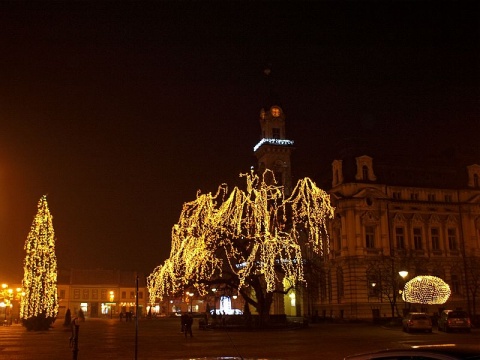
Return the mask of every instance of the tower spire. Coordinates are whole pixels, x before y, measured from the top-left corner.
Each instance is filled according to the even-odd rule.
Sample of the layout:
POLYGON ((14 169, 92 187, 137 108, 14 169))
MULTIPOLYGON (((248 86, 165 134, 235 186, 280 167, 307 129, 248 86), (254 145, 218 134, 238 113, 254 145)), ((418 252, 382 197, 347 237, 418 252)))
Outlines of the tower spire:
POLYGON ((261 175, 267 169, 272 171, 278 184, 283 185, 287 195, 291 193, 292 188, 291 169, 291 154, 293 150, 293 141, 287 139, 285 128, 285 115, 280 105, 277 93, 275 92, 272 79, 271 67, 267 66, 264 70, 264 75, 266 87, 266 94, 264 106, 260 112, 260 116, 261 134, 259 143, 254 148, 254 153, 258 161, 258 171, 261 175))

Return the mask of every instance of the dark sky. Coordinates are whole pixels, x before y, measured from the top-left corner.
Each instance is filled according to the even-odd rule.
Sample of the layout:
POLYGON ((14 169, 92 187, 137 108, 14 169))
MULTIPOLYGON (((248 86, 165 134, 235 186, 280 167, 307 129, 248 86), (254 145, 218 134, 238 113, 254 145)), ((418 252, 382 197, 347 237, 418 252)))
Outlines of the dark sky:
POLYGON ((453 145, 479 147, 479 5, 455 2, 77 2, 0 2, 0 281, 20 281, 23 273, 24 244, 41 195, 47 194, 56 234, 57 259, 60 267, 121 269, 148 272, 163 262, 170 252, 170 230, 179 217, 183 202, 194 200, 197 190, 210 193, 223 183, 242 184, 237 176, 256 164, 252 151, 260 136, 258 117, 265 98, 264 66, 271 64, 273 83, 287 117, 287 135, 296 145, 293 167, 295 177, 313 176, 328 170, 334 155, 333 145, 343 137, 368 132, 389 144, 401 144, 399 150, 428 152, 453 145))

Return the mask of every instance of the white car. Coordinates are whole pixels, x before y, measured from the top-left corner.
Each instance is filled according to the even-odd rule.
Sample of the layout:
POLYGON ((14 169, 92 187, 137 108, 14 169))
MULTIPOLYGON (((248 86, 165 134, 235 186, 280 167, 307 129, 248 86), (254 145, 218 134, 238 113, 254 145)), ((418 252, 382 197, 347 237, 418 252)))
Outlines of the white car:
POLYGON ((239 309, 235 309, 223 310, 215 309, 217 310, 211 309, 213 310, 210 310, 211 315, 213 315, 215 310, 216 315, 243 315, 243 311, 239 309))

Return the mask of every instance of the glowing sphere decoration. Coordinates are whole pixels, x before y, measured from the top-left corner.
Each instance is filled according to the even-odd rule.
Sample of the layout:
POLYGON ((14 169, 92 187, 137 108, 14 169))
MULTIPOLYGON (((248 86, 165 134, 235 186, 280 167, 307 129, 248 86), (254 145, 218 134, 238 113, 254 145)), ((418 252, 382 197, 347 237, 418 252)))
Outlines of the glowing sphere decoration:
POLYGON ((434 276, 424 275, 426 276, 418 276, 406 283, 402 297, 404 301, 412 303, 429 304, 443 304, 447 301, 451 294, 451 291, 449 285, 439 278, 434 276))

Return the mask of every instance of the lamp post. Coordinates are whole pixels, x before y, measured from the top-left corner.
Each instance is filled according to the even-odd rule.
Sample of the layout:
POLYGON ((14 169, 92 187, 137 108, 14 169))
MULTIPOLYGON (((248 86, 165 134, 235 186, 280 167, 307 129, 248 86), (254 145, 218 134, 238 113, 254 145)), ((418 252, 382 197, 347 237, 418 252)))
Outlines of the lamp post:
POLYGON ((216 293, 217 289, 216 288, 212 288, 212 291, 214 295, 214 307, 213 305, 214 314, 212 315, 216 316, 216 293))
POLYGON ((11 305, 13 290, 8 288, 8 284, 3 283, 5 284, 2 284, 2 294, 3 300, 0 304, 0 307, 4 308, 4 322, 6 326, 7 324, 7 307, 11 307, 11 305))
POLYGON ((404 270, 400 270, 402 271, 399 271, 399 275, 402 277, 403 281, 403 289, 401 290, 402 298, 404 302, 404 310, 403 312, 405 317, 406 311, 406 307, 405 290, 405 280, 408 275, 408 271, 404 270))
POLYGON ((187 293, 190 298, 189 297, 190 307, 190 313, 193 313, 193 297, 194 293, 192 292, 187 292, 187 293))
POLYGON ((113 307, 114 295, 114 291, 110 291, 109 294, 110 295, 109 298, 111 304, 110 305, 110 310, 111 318, 113 318, 113 307))

